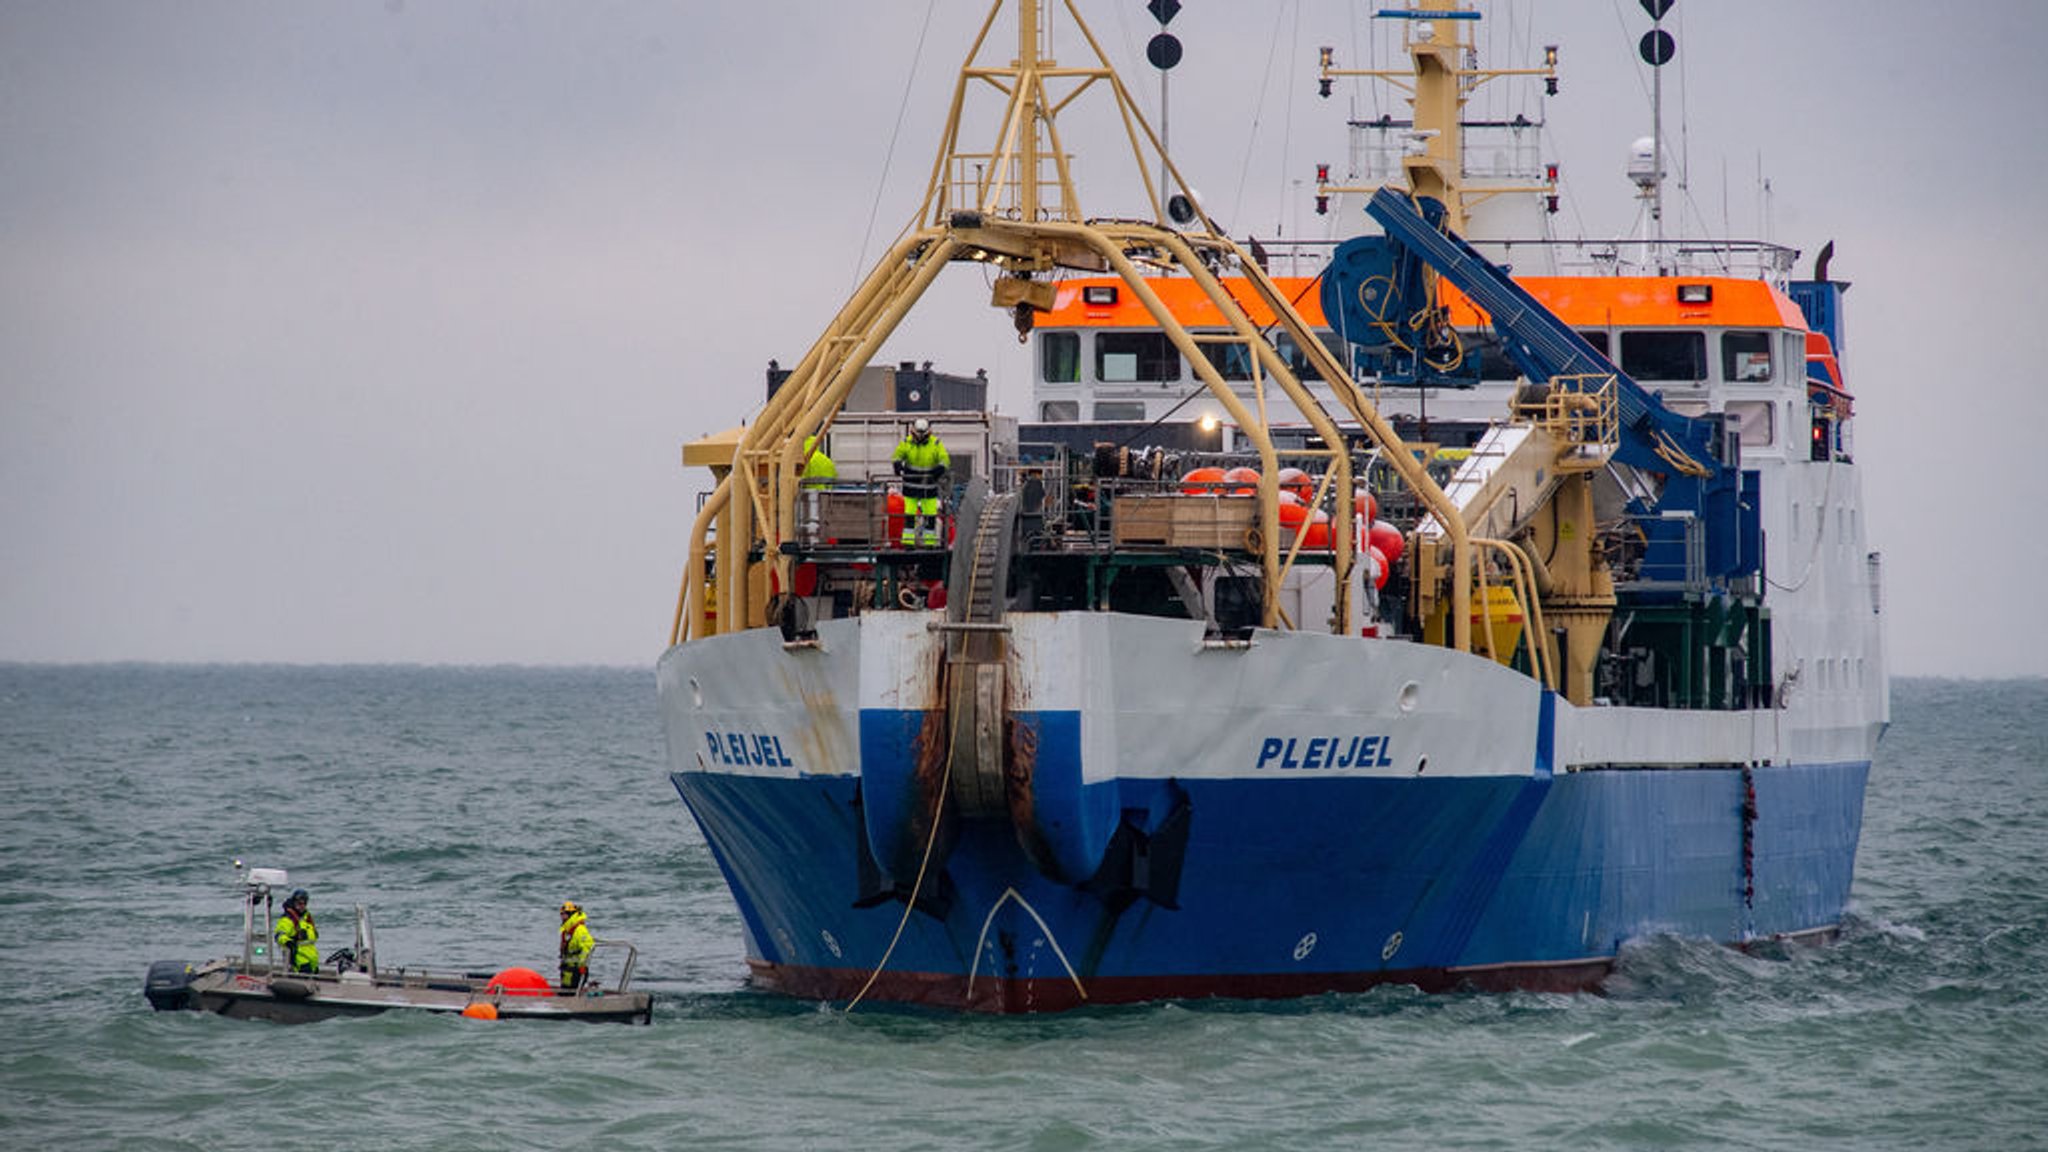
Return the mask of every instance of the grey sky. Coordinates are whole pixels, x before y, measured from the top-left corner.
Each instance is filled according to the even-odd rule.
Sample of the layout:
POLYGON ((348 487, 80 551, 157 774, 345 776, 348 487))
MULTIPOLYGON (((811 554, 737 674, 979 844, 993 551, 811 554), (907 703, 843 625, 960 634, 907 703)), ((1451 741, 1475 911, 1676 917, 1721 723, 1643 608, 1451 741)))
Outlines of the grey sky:
MULTIPOLYGON (((909 215, 929 166, 949 83, 982 9, 962 0, 797 4, 11 1, 0 22, 0 659, 652 663, 665 637, 699 477, 682 472, 677 446, 751 412, 768 358, 798 359, 861 270, 909 215), (891 166, 882 165, 908 78, 914 86, 891 166)), ((2048 76, 2029 56, 2048 32, 2048 5, 1988 0, 1946 17, 1905 1, 1678 0, 1666 125, 1684 125, 1694 204, 1712 227, 1760 233, 1757 167, 1770 178, 1772 236, 1811 254, 1834 238, 1836 275, 1850 280, 1848 359, 1872 540, 1887 556, 1893 668, 1904 674, 2048 674, 2048 636, 2027 609, 2048 553, 2034 524, 2048 491, 2031 446, 2048 426, 2048 401, 2033 378, 2048 352, 2032 285, 2048 261, 2041 211, 2048 76)), ((1215 213, 1239 234, 1316 229, 1294 183, 1343 158, 1343 100, 1316 101, 1311 73, 1318 43, 1355 60, 1371 23, 1338 0, 1186 0, 1171 103, 1174 152, 1215 213)), ((1634 2, 1521 3, 1489 32, 1503 45, 1562 44, 1563 90, 1548 112, 1569 192, 1563 229, 1606 237, 1630 225, 1625 148, 1648 128, 1646 85, 1632 49, 1648 20, 1634 2)), ((988 368, 1006 405, 1022 406, 1026 362, 969 271, 886 351, 961 371, 988 368)), ((1099 0, 1084 8, 1151 114, 1159 86, 1138 55, 1151 28, 1138 0, 1099 0)))

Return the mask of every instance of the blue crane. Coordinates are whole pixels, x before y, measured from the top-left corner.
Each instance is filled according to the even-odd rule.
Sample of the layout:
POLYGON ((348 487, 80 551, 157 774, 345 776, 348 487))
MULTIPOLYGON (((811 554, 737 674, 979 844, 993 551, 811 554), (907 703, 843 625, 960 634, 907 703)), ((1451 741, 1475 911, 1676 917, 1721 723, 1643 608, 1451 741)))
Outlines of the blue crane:
POLYGON ((1379 356, 1383 382, 1457 386, 1468 381, 1443 371, 1455 358, 1444 350, 1455 345, 1424 269, 1447 278, 1489 316, 1506 354, 1533 386, 1577 376, 1614 379, 1620 432, 1613 459, 1663 481, 1656 496, 1632 501, 1631 511, 1644 518, 1649 567, 1685 571, 1683 518, 1694 517, 1705 523, 1705 574, 1716 581, 1756 573, 1760 557, 1760 529, 1756 508, 1756 473, 1742 474, 1728 459, 1727 437, 1718 418, 1693 418, 1673 411, 1445 225, 1443 204, 1382 187, 1365 209, 1385 230, 1385 235, 1354 238, 1337 247, 1321 288, 1325 316, 1342 336, 1379 356))

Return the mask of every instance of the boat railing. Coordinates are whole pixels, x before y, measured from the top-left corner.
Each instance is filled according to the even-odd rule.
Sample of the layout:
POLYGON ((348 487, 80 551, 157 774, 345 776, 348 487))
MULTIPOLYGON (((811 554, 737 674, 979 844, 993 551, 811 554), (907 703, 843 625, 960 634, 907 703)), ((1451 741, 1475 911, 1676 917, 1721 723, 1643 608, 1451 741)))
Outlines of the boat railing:
MULTIPOLYGON (((1616 276, 1704 276, 1762 280, 1781 285, 1790 276, 1800 250, 1768 241, 1701 238, 1666 238, 1661 243, 1637 238, 1582 239, 1514 238, 1466 239, 1483 254, 1519 275, 1616 276)), ((1255 241, 1269 274, 1285 276, 1315 276, 1328 265, 1338 240, 1255 241)))
POLYGON ((1584 471, 1601 467, 1612 457, 1618 443, 1618 413, 1617 378, 1611 372, 1553 376, 1543 387, 1530 390, 1512 404, 1515 415, 1540 427, 1569 449, 1557 461, 1559 471, 1584 471))
MULTIPOLYGON (((1154 550, 1258 553, 1257 482, 1234 478, 1221 481, 1192 481, 1164 475, 1157 477, 1121 477, 1097 482, 1092 490, 1094 514, 1083 523, 1085 546, 1091 550, 1154 550)), ((1333 526, 1351 527, 1351 493, 1336 494, 1321 476, 1310 475, 1292 486, 1292 498, 1283 497, 1279 544, 1282 555, 1296 554, 1319 563, 1330 560, 1333 526)), ((1326 462, 1325 458, 1293 460, 1283 454, 1278 459, 1289 464, 1326 462)))
MULTIPOLYGON (((899 482, 891 478, 871 477, 864 479, 807 480, 798 495, 799 519, 796 546, 804 551, 858 550, 899 550, 905 512, 900 504, 891 507, 891 496, 900 496, 899 482)), ((940 514, 942 538, 951 540, 957 497, 941 499, 940 514)))
MULTIPOLYGON (((1019 493, 1019 515, 1026 523, 1026 551, 1107 551, 1120 546, 1143 546, 1150 537, 1134 536, 1128 518, 1121 533, 1115 526, 1118 501, 1155 508, 1179 508, 1183 525, 1202 518, 1197 510, 1225 508, 1241 513, 1248 526, 1257 487, 1240 479, 1212 483, 1182 481, 1177 467, 1172 474, 1099 478, 1071 474, 1063 459, 1000 463, 991 470, 992 491, 1019 493)), ((891 502, 896 484, 878 478, 864 481, 836 481, 807 487, 799 499, 803 513, 797 546, 801 554, 864 552, 879 558, 899 550, 903 512, 891 502)), ((1338 518, 1350 500, 1325 490, 1315 505, 1338 518)), ((958 503, 958 493, 940 505, 949 541, 958 503)), ((1243 549, 1242 534, 1206 548, 1243 549)), ((1181 462, 1206 463, 1207 456, 1182 458, 1181 462)), ((1321 477, 1310 477, 1311 485, 1320 485, 1321 477)))
MULTIPOLYGON (((623 952, 624 956, 620 966, 620 973, 611 991, 622 994, 629 990, 637 962, 637 948, 630 941, 609 939, 596 939, 593 945, 591 959, 594 963, 599 956, 623 952)), ((591 985, 592 992, 596 991, 596 985, 591 985)))

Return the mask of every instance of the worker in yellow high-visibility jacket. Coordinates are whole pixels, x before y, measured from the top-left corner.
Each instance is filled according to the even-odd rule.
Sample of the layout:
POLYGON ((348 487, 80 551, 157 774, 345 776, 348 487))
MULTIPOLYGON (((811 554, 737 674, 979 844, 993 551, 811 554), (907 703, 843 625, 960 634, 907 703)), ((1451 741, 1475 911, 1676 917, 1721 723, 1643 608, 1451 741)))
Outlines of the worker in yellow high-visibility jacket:
POLYGON ((288 964, 292 971, 302 973, 317 973, 319 966, 316 925, 309 909, 309 895, 305 889, 296 889, 283 904, 283 914, 276 922, 274 934, 278 947, 278 958, 288 964))
POLYGON ((829 481, 837 478, 836 463, 819 447, 818 436, 806 436, 803 445, 804 458, 800 478, 804 481, 829 481))
POLYGON ((595 946, 595 941, 587 926, 586 915, 575 901, 566 901, 561 905, 560 950, 560 986, 563 992, 575 991, 589 979, 589 958, 595 946))
POLYGON ((893 470, 900 477, 904 504, 904 518, 901 540, 902 546, 938 547, 941 543, 940 501, 943 483, 950 467, 950 458, 941 440, 932 434, 929 420, 921 417, 914 420, 909 435, 893 450, 892 459, 893 470))

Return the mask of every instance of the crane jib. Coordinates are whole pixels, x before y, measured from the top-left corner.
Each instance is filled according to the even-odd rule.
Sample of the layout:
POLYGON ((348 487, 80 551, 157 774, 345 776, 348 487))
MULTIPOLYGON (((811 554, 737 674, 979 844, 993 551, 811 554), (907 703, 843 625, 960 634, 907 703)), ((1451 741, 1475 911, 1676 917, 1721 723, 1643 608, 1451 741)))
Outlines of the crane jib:
POLYGON ((1386 187, 1374 194, 1365 211, 1383 226, 1396 251, 1396 259, 1421 262, 1447 278, 1491 318, 1517 368, 1534 383, 1566 376, 1597 374, 1614 377, 1624 437, 1615 454, 1625 462, 1662 470, 1675 467, 1711 477, 1730 470, 1712 452, 1713 429, 1710 424, 1671 411, 1513 280, 1506 271, 1488 261, 1461 238, 1442 226, 1443 207, 1426 197, 1418 201, 1386 187))

